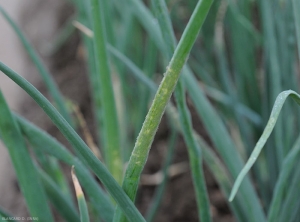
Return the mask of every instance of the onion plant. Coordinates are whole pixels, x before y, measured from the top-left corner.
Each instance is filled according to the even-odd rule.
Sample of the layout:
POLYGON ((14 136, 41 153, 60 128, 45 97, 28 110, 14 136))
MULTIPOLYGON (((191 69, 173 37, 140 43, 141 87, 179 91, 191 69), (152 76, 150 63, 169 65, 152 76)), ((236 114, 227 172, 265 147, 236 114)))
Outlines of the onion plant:
MULTIPOLYGON (((84 48, 84 58, 87 65, 94 120, 96 124, 97 147, 77 134, 76 123, 84 121, 82 116, 77 120, 50 74, 30 42, 22 31, 1 7, 0 12, 18 36, 29 56, 40 73, 53 101, 49 101, 29 82, 0 61, 0 72, 11 79, 35 100, 71 145, 72 152, 50 135, 11 110, 0 90, 0 137, 9 153, 30 215, 42 221, 54 221, 51 207, 66 221, 155 221, 164 194, 167 190, 167 173, 172 164, 172 159, 175 154, 175 144, 181 134, 187 148, 199 220, 206 222, 213 221, 210 200, 206 185, 203 166, 213 175, 236 221, 266 221, 293 222, 300 218, 300 195, 298 191, 300 180, 299 160, 300 152, 299 120, 300 114, 296 106, 300 104, 299 88, 300 36, 299 0, 280 1, 266 0, 262 1, 202 0, 180 1, 153 0, 149 1, 133 0, 122 1, 110 0, 73 0, 68 3, 75 11, 50 45, 49 52, 55 55, 76 31, 80 32, 81 44, 84 48), (167 138, 169 147, 162 170, 163 178, 157 189, 146 214, 142 215, 135 204, 143 170, 160 123, 165 113, 168 120, 166 125, 172 133, 167 138), (63 162, 71 172, 78 203, 75 202, 68 182, 61 168, 63 162), (202 135, 194 129, 196 117, 200 119, 207 136, 202 135)), ((9 220, 10 214, 0 206, 1 220, 9 220)))

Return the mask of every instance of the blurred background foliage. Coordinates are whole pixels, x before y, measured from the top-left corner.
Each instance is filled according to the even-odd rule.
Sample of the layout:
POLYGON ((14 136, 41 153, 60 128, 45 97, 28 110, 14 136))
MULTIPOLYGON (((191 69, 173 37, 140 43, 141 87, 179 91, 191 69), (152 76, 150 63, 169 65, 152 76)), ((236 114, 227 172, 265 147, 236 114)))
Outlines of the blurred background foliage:
MULTIPOLYGON (((202 150, 204 163, 212 173, 226 198, 228 198, 231 187, 262 133, 267 123, 276 98, 282 91, 290 89, 299 92, 300 31, 299 0, 215 0, 211 8, 197 40, 189 56, 181 78, 186 90, 187 104, 190 109, 194 127, 198 134, 198 141, 202 150)), ((123 165, 127 162, 152 100, 157 86, 161 80, 168 64, 166 44, 162 41, 161 32, 152 1, 129 0, 125 1, 103 0, 102 11, 104 20, 112 83, 118 126, 115 133, 119 135, 120 153, 123 165)), ((296 103, 287 100, 278 119, 274 130, 252 170, 249 178, 242 184, 241 190, 234 202, 228 203, 235 217, 239 221, 280 221, 297 221, 300 217, 300 195, 298 191, 300 169, 291 158, 298 159, 300 113, 296 103), (291 170, 286 173, 288 166, 291 170)), ((89 1, 69 0, 74 8, 72 15, 62 24, 62 28, 46 51, 48 55, 55 55, 75 33, 80 33, 81 37, 79 49, 88 67, 91 93, 93 99, 94 117, 98 127, 95 140, 105 159, 108 155, 105 149, 106 137, 102 129, 107 117, 103 112, 103 108, 106 104, 101 97, 100 83, 97 77, 97 67, 91 38, 93 34, 89 1)), ((175 35, 178 42, 198 1, 166 0, 175 35)), ((57 167, 55 160, 50 159, 50 163, 38 157, 41 167, 61 185, 56 174, 51 171, 57 167)), ((171 133, 165 135, 165 141, 174 142, 176 124, 169 113, 166 127, 171 133)), ((173 152, 171 148, 165 161, 163 173, 167 175, 173 152)), ((165 187, 164 181, 157 190, 154 200, 160 201, 165 187)), ((75 117, 75 121, 69 120, 74 126, 80 127, 75 117)), ((154 218, 149 208, 149 221, 154 218)))

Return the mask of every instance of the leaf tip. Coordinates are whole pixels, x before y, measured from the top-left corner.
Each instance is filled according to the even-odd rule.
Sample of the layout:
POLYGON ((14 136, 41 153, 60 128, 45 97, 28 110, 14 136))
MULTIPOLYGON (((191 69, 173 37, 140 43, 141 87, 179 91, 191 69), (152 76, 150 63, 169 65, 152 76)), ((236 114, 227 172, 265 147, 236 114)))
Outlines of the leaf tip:
POLYGON ((236 194, 236 193, 232 191, 230 194, 228 201, 231 202, 232 202, 236 194))
POLYGON ((71 173, 74 186, 77 198, 85 196, 83 194, 83 192, 79 182, 74 170, 75 169, 73 165, 72 168, 71 173))

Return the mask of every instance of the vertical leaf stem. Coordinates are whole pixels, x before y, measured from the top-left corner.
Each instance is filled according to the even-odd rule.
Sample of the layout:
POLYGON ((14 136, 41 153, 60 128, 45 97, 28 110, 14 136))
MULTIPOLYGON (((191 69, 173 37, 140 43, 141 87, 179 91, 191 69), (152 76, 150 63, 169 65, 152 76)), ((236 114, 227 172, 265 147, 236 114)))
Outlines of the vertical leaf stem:
POLYGON ((122 160, 122 153, 120 147, 120 136, 115 102, 108 58, 106 46, 107 44, 106 40, 105 27, 103 8, 103 1, 97 0, 91 0, 91 9, 92 19, 94 34, 94 45, 96 64, 97 71, 99 72, 98 75, 100 85, 98 86, 101 92, 100 94, 102 103, 103 113, 104 154, 107 166, 110 171, 116 180, 121 183, 123 173, 122 170, 123 165, 122 160))
MULTIPOLYGON (((131 200, 135 200, 135 196, 137 191, 139 179, 147 159, 150 148, 159 124, 168 102, 174 90, 182 69, 187 59, 191 49, 195 41, 204 21, 212 3, 212 0, 203 0, 199 1, 187 26, 178 45, 167 69, 163 79, 159 87, 149 111, 147 115, 141 130, 137 138, 134 149, 130 158, 123 183, 123 188, 131 200)), ((115 214, 114 221, 123 221, 121 212, 118 208, 115 214)))
MULTIPOLYGON (((204 173, 203 175, 202 153, 201 149, 194 136, 193 135, 193 130, 191 118, 189 110, 186 103, 185 95, 185 91, 183 86, 183 82, 180 80, 175 90, 175 96, 178 108, 179 114, 179 118, 185 142, 187 146, 189 155, 190 165, 192 173, 194 187, 195 191, 199 217, 201 220, 206 222, 211 221, 209 202, 208 195, 206 187, 204 173)), ((164 42, 167 46, 167 54, 170 59, 172 55, 176 46, 176 42, 175 35, 172 29, 172 26, 170 18, 168 15, 167 7, 164 0, 154 0, 153 2, 155 7, 163 36, 164 42)))

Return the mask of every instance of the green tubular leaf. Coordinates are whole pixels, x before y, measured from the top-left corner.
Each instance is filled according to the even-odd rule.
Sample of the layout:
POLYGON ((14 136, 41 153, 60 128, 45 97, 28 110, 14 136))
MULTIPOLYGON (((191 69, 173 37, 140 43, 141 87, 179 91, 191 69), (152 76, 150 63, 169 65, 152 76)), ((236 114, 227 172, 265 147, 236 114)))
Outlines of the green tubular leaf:
POLYGON ((89 218, 87 206, 86 202, 83 196, 82 197, 78 197, 78 203, 81 214, 80 216, 81 220, 81 222, 88 222, 90 221, 89 218))
POLYGON ((115 200, 120 206, 128 218, 129 218, 133 221, 144 221, 144 219, 135 207, 134 205, 106 168, 94 155, 89 148, 68 123, 51 104, 38 90, 27 81, 12 70, 10 69, 1 62, 0 63, 0 70, 15 82, 22 88, 32 97, 51 119, 58 128, 72 145, 72 146, 81 158, 85 160, 85 164, 94 172, 115 200))
MULTIPOLYGON (((212 3, 212 0, 205 0, 203 1, 199 1, 188 24, 176 49, 156 94, 138 137, 127 167, 123 183, 123 189, 132 200, 135 200, 139 179, 147 159, 150 147, 167 104, 174 90, 182 69, 204 21, 212 3)), ((125 221, 118 207, 114 217, 114 221, 125 221)))
MULTIPOLYGON (((192 174, 198 209, 199 219, 202 221, 211 221, 209 202, 203 171, 202 158, 202 153, 201 149, 195 139, 193 135, 193 129, 189 110, 186 103, 185 98, 185 91, 183 87, 182 81, 180 80, 177 85, 175 92, 175 96, 178 107, 179 114, 179 118, 185 142, 188 148, 189 157, 192 174)), ((175 34, 173 33, 171 21, 168 12, 167 7, 164 0, 155 0, 151 2, 153 2, 163 36, 164 41, 167 46, 169 60, 171 58, 175 48, 176 44, 175 34)))
POLYGON ((103 117, 104 153, 106 164, 109 170, 117 181, 121 183, 123 174, 123 170, 122 153, 121 148, 119 126, 113 89, 106 46, 107 45, 106 36, 106 32, 104 14, 104 1, 96 0, 91 0, 91 11, 93 24, 94 36, 94 48, 96 63, 96 69, 98 72, 98 76, 100 83, 99 87, 101 92, 100 95, 102 104, 106 104, 102 107, 103 117))
POLYGON ((268 122, 265 128, 252 153, 246 164, 240 173, 236 180, 234 185, 230 196, 229 201, 232 201, 243 179, 246 175, 255 162, 262 149, 270 135, 275 125, 283 105, 286 99, 290 96, 299 104, 300 104, 300 96, 295 92, 291 90, 286 90, 288 91, 284 91, 278 95, 275 102, 268 122))
POLYGON ((53 221, 53 220, 49 206, 47 204, 47 200, 46 195, 42 186, 39 180, 37 172, 34 166, 19 128, 12 115, 8 107, 4 98, 0 90, 0 132, 2 139, 8 150, 19 182, 20 187, 26 201, 31 216, 38 217, 42 221, 49 222, 53 221))
POLYGON ((49 176, 44 172, 40 169, 39 170, 39 174, 44 187, 49 200, 50 200, 53 206, 60 214, 60 215, 66 219, 66 221, 79 222, 79 216, 73 204, 70 200, 70 199, 65 197, 65 195, 49 176))
POLYGON ((75 189, 77 199, 79 207, 80 215, 80 221, 83 222, 88 222, 90 221, 89 216, 87 205, 86 203, 84 194, 81 187, 74 170, 74 166, 72 166, 72 178, 75 189))
POLYGON ((93 177, 83 164, 75 157, 60 143, 54 138, 45 132, 41 129, 35 126, 23 118, 17 115, 15 115, 21 128, 23 133, 26 137, 34 149, 40 149, 44 152, 57 158, 70 166, 74 165, 76 168, 76 172, 80 182, 85 190, 90 200, 97 210, 104 221, 112 221, 114 211, 114 207, 106 194, 96 182, 93 177))
POLYGON ((289 178, 291 174, 293 169, 296 165, 300 157, 300 136, 299 136, 294 144, 292 148, 285 158, 282 166, 278 180, 276 184, 272 200, 270 206, 268 216, 268 221, 270 222, 274 222, 278 219, 282 212, 281 211, 281 206, 284 201, 284 193, 288 188, 289 190, 288 186, 290 183, 289 178))
POLYGON ((71 124, 72 124, 72 120, 70 115, 69 114, 62 95, 61 94, 56 84, 47 70, 43 64, 37 53, 25 37, 22 32, 14 22, 4 10, 1 6, 0 8, 0 12, 11 26, 14 30, 24 47, 30 57, 37 68, 46 86, 54 100, 59 110, 64 118, 71 124))

